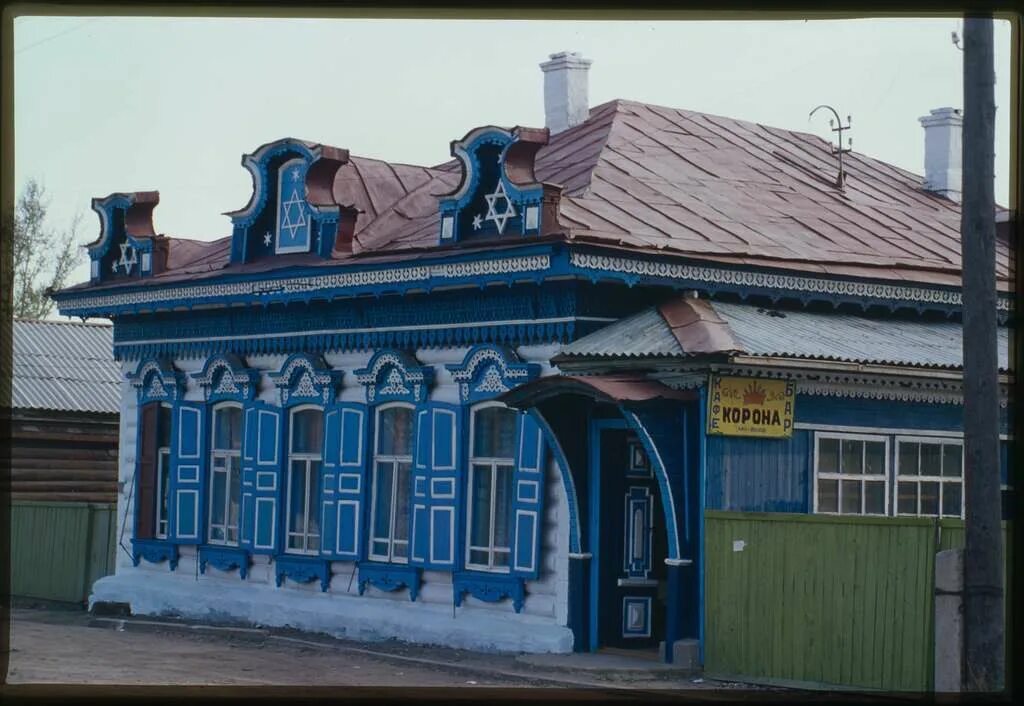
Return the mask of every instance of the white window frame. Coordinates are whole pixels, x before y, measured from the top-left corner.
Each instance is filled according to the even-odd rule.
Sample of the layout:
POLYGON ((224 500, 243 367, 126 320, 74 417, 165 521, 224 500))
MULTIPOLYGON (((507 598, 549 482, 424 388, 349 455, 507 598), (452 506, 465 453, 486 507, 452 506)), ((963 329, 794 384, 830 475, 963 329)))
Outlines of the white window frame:
POLYGON ((240 526, 234 524, 235 540, 230 540, 230 492, 233 474, 235 475, 239 486, 239 497, 241 497, 241 450, 221 449, 216 448, 216 424, 219 411, 229 408, 235 408, 242 412, 239 424, 244 425, 243 405, 233 401, 224 401, 212 406, 210 418, 211 432, 210 438, 209 495, 207 543, 225 546, 239 546, 240 526), (214 485, 217 475, 215 470, 218 457, 224 460, 226 481, 223 512, 224 524, 214 524, 214 485), (223 529, 224 539, 212 539, 214 526, 223 529), (238 466, 236 470, 232 470, 232 458, 238 458, 238 466))
MULTIPOLYGON (((289 409, 288 426, 288 448, 286 488, 284 553, 291 554, 318 556, 322 545, 322 526, 319 534, 314 535, 309 532, 311 496, 313 487, 318 489, 321 481, 319 472, 314 477, 311 471, 311 464, 318 461, 322 472, 323 456, 322 448, 316 452, 297 452, 293 451, 294 433, 294 417, 298 412, 313 410, 321 412, 321 422, 323 426, 323 407, 311 404, 303 404, 289 409), (306 493, 304 507, 304 514, 306 526, 299 531, 294 531, 291 525, 293 461, 303 461, 306 479, 306 493), (290 548, 291 536, 302 537, 302 549, 290 548), (318 548, 314 550, 308 548, 312 536, 318 537, 318 548)), ((314 512, 320 513, 319 502, 314 512)), ((322 434, 327 433, 322 425, 322 434)))
POLYGON ((890 436, 879 434, 863 434, 815 431, 813 437, 813 513, 838 516, 859 517, 884 517, 891 516, 890 504, 891 494, 890 481, 892 462, 890 455, 890 436), (840 441, 840 464, 842 456, 841 441, 845 439, 869 442, 881 442, 885 445, 883 458, 884 468, 882 474, 861 474, 857 475, 837 473, 819 473, 819 441, 823 439, 835 439, 840 441), (861 505, 861 513, 842 513, 842 480, 862 480, 861 505), (884 481, 883 497, 885 506, 883 514, 865 513, 864 509, 866 501, 866 494, 863 489, 863 481, 884 481), (818 490, 819 478, 838 480, 837 489, 837 512, 818 510, 819 496, 818 490))
MULTIPOLYGON (((942 514, 943 485, 957 483, 961 486, 961 511, 959 518, 964 519, 966 505, 965 484, 964 441, 963 437, 949 437, 902 435, 896 435, 895 440, 894 453, 893 457, 894 481, 892 490, 893 516, 900 517, 957 517, 942 514), (899 446, 901 442, 948 445, 959 445, 961 449, 961 473, 959 477, 945 476, 901 476, 899 466, 900 453, 899 446), (916 482, 919 486, 922 481, 939 482, 939 511, 937 515, 921 514, 920 510, 921 498, 919 488, 917 498, 917 511, 913 514, 900 514, 898 504, 898 489, 901 479, 905 482, 916 482)), ((917 461, 920 465, 920 450, 917 461)), ((943 456, 940 452, 940 463, 943 456)))
MULTIPOLYGON (((403 408, 410 411, 411 422, 415 427, 415 406, 405 402, 393 402, 377 406, 374 416, 374 426, 373 461, 371 467, 371 500, 368 556, 369 560, 399 564, 408 564, 411 545, 411 516, 407 524, 407 537, 403 540, 396 540, 395 531, 397 515, 396 508, 399 492, 403 490, 411 495, 411 486, 401 489, 398 483, 398 464, 407 462, 409 470, 408 475, 411 483, 413 460, 412 452, 415 442, 414 428, 410 430, 410 454, 406 456, 387 455, 379 453, 380 414, 390 409, 403 408), (390 501, 390 518, 388 538, 379 538, 375 536, 378 488, 378 461, 390 464, 392 479, 392 489, 390 501), (395 544, 406 544, 406 557, 396 557, 394 550, 395 544), (375 544, 379 542, 387 542, 387 554, 375 554, 375 544)), ((413 504, 410 497, 409 508, 413 504)))
MULTIPOLYGON (((157 457, 156 476, 155 480, 156 490, 154 537, 158 539, 167 539, 169 534, 169 507, 167 516, 163 517, 164 503, 163 490, 164 479, 170 472, 170 456, 171 450, 170 446, 157 447, 156 453, 157 457), (165 529, 161 531, 161 523, 165 529)), ((167 408, 168 412, 168 425, 172 424, 173 407, 166 403, 160 403, 157 414, 157 421, 156 428, 151 432, 146 429, 145 433, 153 433, 159 441, 160 429, 160 409, 167 408)), ((169 442, 174 443, 170 438, 170 430, 168 430, 169 442)))
MULTIPOLYGON (((474 456, 475 442, 475 425, 477 412, 490 407, 498 407, 511 410, 514 414, 515 410, 500 402, 494 401, 487 401, 473 405, 470 410, 469 459, 469 472, 467 476, 466 547, 466 568, 471 570, 505 574, 511 573, 512 558, 514 539, 514 527, 510 530, 509 547, 496 547, 494 542, 497 476, 500 466, 502 472, 515 473, 515 450, 511 458, 474 456), (471 541, 472 533, 474 499, 472 495, 474 486, 475 465, 490 465, 491 471, 489 510, 489 529, 488 546, 474 546, 471 541), (488 564, 473 563, 470 559, 474 550, 487 552, 488 564), (505 566, 495 566, 494 558, 497 553, 507 553, 509 563, 505 566)), ((510 493, 510 501, 513 506, 510 510, 510 521, 514 521, 514 496, 510 493)), ((517 443, 513 426, 513 444, 517 443)), ((514 475, 511 484, 514 494, 514 475)))

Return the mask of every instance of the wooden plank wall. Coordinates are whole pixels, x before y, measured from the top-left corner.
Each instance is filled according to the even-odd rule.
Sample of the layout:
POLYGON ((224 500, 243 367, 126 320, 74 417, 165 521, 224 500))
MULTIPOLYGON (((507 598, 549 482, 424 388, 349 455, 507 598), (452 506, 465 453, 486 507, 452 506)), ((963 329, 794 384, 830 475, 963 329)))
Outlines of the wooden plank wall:
POLYGON ((23 413, 17 410, 11 425, 11 491, 13 500, 96 502, 116 503, 118 468, 118 414, 66 414, 35 411, 23 413))
POLYGON ((934 657, 934 559, 936 551, 963 545, 963 521, 920 518, 863 518, 777 513, 747 513, 705 511, 705 672, 710 676, 748 677, 770 681, 889 690, 926 691, 933 685, 934 657), (736 541, 745 542, 739 552, 736 541))
POLYGON ((12 595, 58 601, 85 602, 94 581, 114 572, 116 529, 116 505, 100 503, 35 502, 14 500, 12 506, 10 558, 11 556, 12 595))

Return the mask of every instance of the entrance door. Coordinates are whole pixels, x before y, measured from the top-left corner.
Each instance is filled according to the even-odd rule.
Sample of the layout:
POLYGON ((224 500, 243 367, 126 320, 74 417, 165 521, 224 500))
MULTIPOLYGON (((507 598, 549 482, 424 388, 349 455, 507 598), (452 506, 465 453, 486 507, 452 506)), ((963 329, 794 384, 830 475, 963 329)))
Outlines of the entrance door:
POLYGON ((666 580, 666 537, 659 489, 650 464, 637 437, 625 428, 601 428, 599 432, 599 462, 596 468, 599 515, 591 529, 595 534, 597 585, 597 647, 654 648, 664 639, 666 580))

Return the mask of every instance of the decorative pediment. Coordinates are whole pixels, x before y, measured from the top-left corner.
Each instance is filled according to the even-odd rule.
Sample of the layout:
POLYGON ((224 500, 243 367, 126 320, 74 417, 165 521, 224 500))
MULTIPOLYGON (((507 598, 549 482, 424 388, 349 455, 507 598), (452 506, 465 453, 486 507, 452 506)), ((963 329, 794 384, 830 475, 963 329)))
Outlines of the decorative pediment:
POLYGON ((459 385, 460 397, 463 402, 469 402, 492 398, 513 388, 536 378, 540 373, 540 365, 533 363, 521 363, 514 351, 504 347, 486 345, 474 347, 470 350, 461 364, 449 364, 445 367, 452 375, 454 381, 459 385))
POLYGON ((476 237, 494 237, 542 235, 557 229, 557 210, 561 187, 537 181, 534 172, 534 161, 537 151, 548 142, 549 130, 517 127, 511 130, 490 126, 474 129, 460 140, 451 142, 451 153, 462 165, 461 181, 455 191, 444 196, 439 204, 441 228, 439 238, 441 244, 457 242, 476 237))
POLYGON ((210 402, 228 399, 243 401, 251 401, 254 397, 258 386, 259 374, 257 370, 246 368, 240 358, 232 354, 221 354, 209 358, 200 373, 193 373, 192 377, 203 389, 206 400, 210 402))
POLYGON ((171 402, 180 399, 184 392, 185 386, 185 374, 175 369, 168 359, 147 359, 141 361, 134 374, 128 375, 129 382, 137 389, 139 404, 155 401, 171 402))
POLYGON ((90 282, 96 283, 119 279, 139 278, 160 273, 165 269, 168 245, 166 238, 157 234, 153 226, 152 213, 159 200, 159 193, 155 191, 115 193, 103 198, 93 198, 91 207, 99 216, 101 227, 99 238, 86 246, 91 261, 90 282))
POLYGON ((357 211, 354 207, 338 204, 332 191, 337 170, 349 160, 348 150, 288 138, 262 145, 254 153, 242 155, 242 165, 252 174, 253 191, 249 202, 243 209, 226 213, 232 219, 233 229, 231 263, 242 263, 269 256, 299 253, 312 253, 329 259, 335 251, 350 252, 357 211))
POLYGON ((294 354, 287 359, 278 373, 270 375, 271 382, 280 389, 282 407, 302 403, 327 404, 333 401, 337 387, 340 383, 343 373, 329 368, 319 356, 310 356, 303 354, 294 354))
POLYGON ((365 368, 355 371, 357 381, 366 387, 367 403, 401 400, 416 403, 426 401, 433 378, 433 369, 428 366, 419 366, 416 360, 409 354, 399 351, 377 351, 365 368))

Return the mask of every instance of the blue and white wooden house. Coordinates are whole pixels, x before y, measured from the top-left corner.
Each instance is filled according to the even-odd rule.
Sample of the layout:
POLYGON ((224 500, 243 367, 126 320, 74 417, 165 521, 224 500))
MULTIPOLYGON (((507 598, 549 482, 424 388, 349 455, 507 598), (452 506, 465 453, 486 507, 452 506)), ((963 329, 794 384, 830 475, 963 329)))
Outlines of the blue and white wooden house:
MULTIPOLYGON (((135 613, 240 619, 362 638, 391 638, 474 648, 550 652, 699 644, 702 627, 702 513, 704 509, 893 514, 958 514, 956 450, 960 436, 958 204, 924 188, 922 178, 854 152, 847 156, 847 182, 836 187, 830 145, 812 136, 704 114, 618 100, 581 111, 569 101, 547 94, 548 129, 477 127, 449 145, 453 160, 431 168, 389 163, 286 137, 242 157, 254 187, 248 205, 230 213, 231 236, 204 243, 157 234, 152 222, 156 192, 126 192, 93 201, 101 222, 90 281, 55 294, 62 314, 112 319, 115 355, 123 367, 119 510, 133 550, 93 590, 92 600, 127 602, 135 613), (793 424, 783 440, 709 434, 709 390, 720 375, 791 384, 793 424)), ((1007 221, 1001 211, 999 248, 1000 320, 1010 321, 1007 221)), ((587 61, 562 53, 544 64, 545 75, 585 81, 587 61)))

